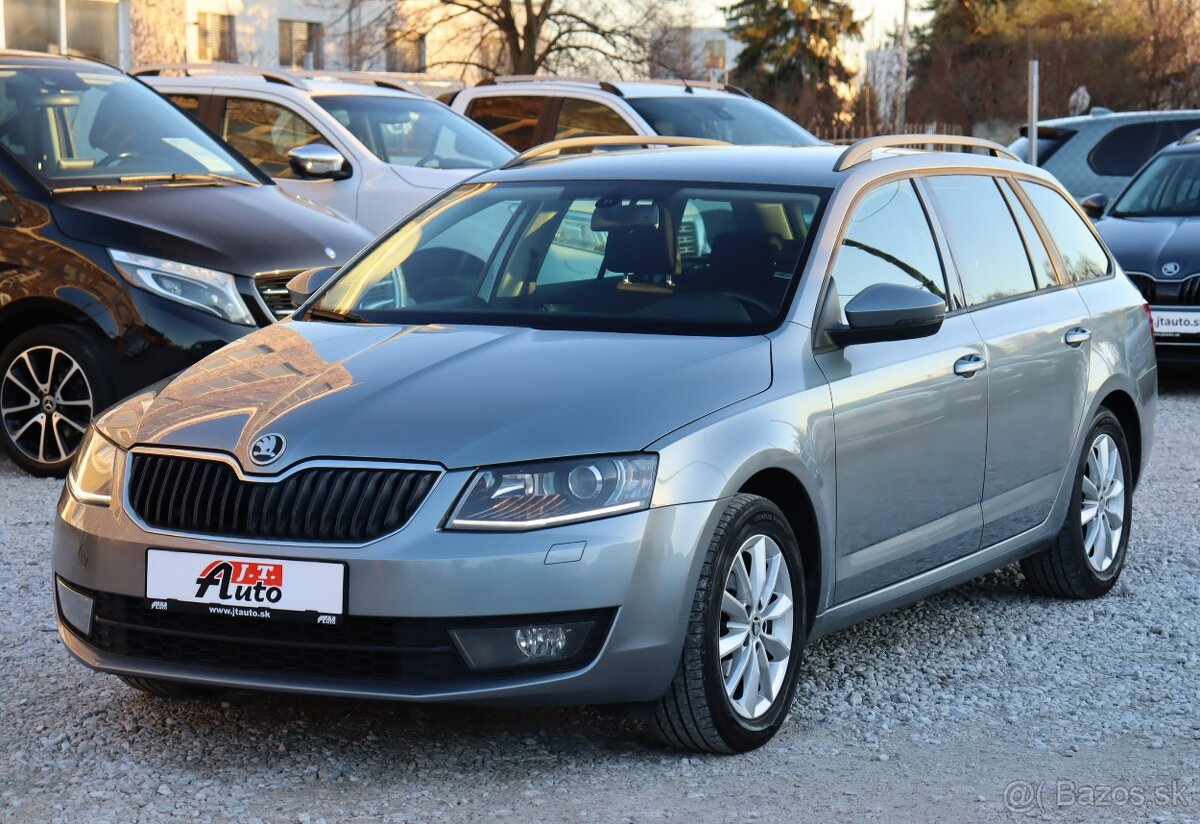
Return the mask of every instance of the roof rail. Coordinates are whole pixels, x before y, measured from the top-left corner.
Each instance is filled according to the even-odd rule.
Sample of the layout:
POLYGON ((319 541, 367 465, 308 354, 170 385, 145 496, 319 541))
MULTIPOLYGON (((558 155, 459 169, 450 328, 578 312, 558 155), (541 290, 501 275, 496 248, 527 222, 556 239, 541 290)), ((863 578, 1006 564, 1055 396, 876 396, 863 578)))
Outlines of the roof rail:
POLYGON ((1020 162, 1020 158, 1004 146, 989 140, 975 137, 934 134, 906 134, 904 135, 886 135, 870 137, 858 141, 849 146, 839 157, 834 166, 834 172, 844 171, 859 163, 870 159, 875 151, 888 148, 919 147, 927 145, 964 147, 986 149, 995 157, 1008 159, 1020 162))
POLYGON ((313 80, 330 80, 340 82, 356 83, 403 91, 414 94, 423 94, 414 85, 405 80, 388 76, 380 73, 365 71, 314 70, 298 70, 294 72, 297 76, 313 80))
POLYGON ((160 75, 166 71, 180 71, 186 76, 191 76, 195 73, 238 74, 258 76, 267 81, 304 89, 309 87, 298 74, 282 69, 264 68, 239 64, 217 62, 209 63, 180 63, 149 64, 129 70, 131 76, 151 76, 160 75))
POLYGON ((520 167, 550 155, 558 155, 567 150, 579 148, 598 148, 628 146, 658 146, 671 147, 694 146, 728 146, 727 142, 703 138, 681 137, 653 135, 649 136, 605 136, 570 138, 548 142, 529 149, 506 162, 499 168, 506 169, 520 167))
POLYGON ((476 86, 483 86, 524 82, 557 82, 583 84, 597 86, 603 90, 624 97, 622 91, 613 83, 595 78, 580 76, 533 75, 511 74, 513 75, 500 75, 480 81, 476 86))
POLYGON ((746 90, 732 84, 698 80, 670 79, 660 79, 656 78, 641 82, 667 85, 680 86, 686 88, 702 88, 723 91, 745 97, 753 97, 746 90))

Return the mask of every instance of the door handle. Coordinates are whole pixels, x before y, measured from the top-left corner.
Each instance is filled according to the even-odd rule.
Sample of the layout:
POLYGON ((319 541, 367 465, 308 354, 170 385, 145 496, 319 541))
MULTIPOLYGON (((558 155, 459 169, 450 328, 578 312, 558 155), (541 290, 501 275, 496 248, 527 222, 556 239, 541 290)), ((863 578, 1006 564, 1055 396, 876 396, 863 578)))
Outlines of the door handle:
POLYGON ((986 368, 986 360, 981 356, 976 354, 972 354, 959 358, 954 365, 954 373, 960 376, 969 378, 976 373, 986 368))
POLYGON ((1073 347, 1077 347, 1090 340, 1092 336, 1090 330, 1080 327, 1075 327, 1066 332, 1063 339, 1065 344, 1073 347))

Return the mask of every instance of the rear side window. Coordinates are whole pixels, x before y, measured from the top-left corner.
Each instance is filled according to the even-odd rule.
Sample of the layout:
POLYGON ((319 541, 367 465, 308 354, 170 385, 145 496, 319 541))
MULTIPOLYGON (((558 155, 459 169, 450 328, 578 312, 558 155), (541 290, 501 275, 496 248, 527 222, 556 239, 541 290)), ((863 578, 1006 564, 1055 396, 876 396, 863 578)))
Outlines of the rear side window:
POLYGON ((1133 175, 1152 154, 1174 139, 1170 130, 1162 130, 1160 122, 1149 122, 1116 127, 1097 143, 1088 156, 1088 164, 1095 173, 1100 175, 1127 177, 1133 175), (1159 137, 1165 131, 1166 140, 1159 137))
POLYGON ((833 273, 842 307, 869 285, 887 283, 919 287, 947 300, 946 282, 927 216, 910 180, 901 180, 880 186, 869 193, 856 208, 848 223, 833 273))
POLYGON ((946 230, 953 258, 961 279, 967 303, 977 305, 1034 291, 1037 287, 1028 255, 1009 208, 995 180, 981 175, 931 176, 926 180, 935 197, 942 223, 946 230))
POLYGON ((200 101, 199 97, 194 95, 172 94, 166 96, 177 106, 192 116, 198 119, 199 113, 200 101))
POLYGON ((271 102, 246 98, 229 98, 226 102, 221 136, 272 178, 291 178, 296 176, 286 155, 292 148, 316 142, 324 142, 322 135, 309 123, 292 110, 271 102))
POLYGON ((1105 276, 1110 272, 1110 259, 1088 223, 1058 192, 1046 186, 1022 180, 1021 185, 1040 215, 1063 261, 1064 267, 1072 280, 1078 281, 1105 276))
POLYGON ((1018 228, 1023 238, 1038 288, 1046 288, 1057 285, 1053 262, 1049 253, 1024 206, 1011 189, 1008 181, 1002 181, 1000 186, 1006 200, 1017 222, 1018 228))
POLYGON ((633 135, 634 131, 617 112, 603 103, 574 98, 563 98, 557 120, 555 131, 555 139, 562 139, 580 137, 633 135))
POLYGON ((468 116, 519 152, 527 150, 533 146, 545 98, 537 96, 480 97, 470 102, 466 112, 468 116))

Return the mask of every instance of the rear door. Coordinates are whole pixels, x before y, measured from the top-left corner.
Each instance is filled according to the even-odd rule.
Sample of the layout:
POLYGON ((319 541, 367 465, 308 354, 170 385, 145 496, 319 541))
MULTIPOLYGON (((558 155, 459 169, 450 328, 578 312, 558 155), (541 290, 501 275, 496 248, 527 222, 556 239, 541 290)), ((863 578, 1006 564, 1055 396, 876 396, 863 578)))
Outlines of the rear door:
MULTIPOLYGON (((815 357, 830 386, 835 415, 836 507, 836 602, 842 602, 921 573, 978 550, 982 528, 981 501, 987 431, 987 377, 976 372, 985 355, 982 340, 966 311, 951 311, 935 336, 911 340, 819 349, 815 357)), ((928 216, 911 179, 880 184, 863 197, 850 215, 833 269, 830 299, 837 299, 841 307, 870 284, 892 283, 923 288, 955 305, 928 216)))
POLYGON ((545 141, 547 97, 543 95, 486 95, 470 99, 463 113, 519 152, 523 152, 545 141))
POLYGON ((983 497, 983 546, 990 546, 1041 524, 1049 514, 1074 447, 1086 397, 1090 337, 1088 309, 1071 283, 1059 283, 1057 271, 1043 240, 1008 181, 984 175, 939 175, 925 179, 945 231, 971 317, 985 344, 989 411, 983 497))

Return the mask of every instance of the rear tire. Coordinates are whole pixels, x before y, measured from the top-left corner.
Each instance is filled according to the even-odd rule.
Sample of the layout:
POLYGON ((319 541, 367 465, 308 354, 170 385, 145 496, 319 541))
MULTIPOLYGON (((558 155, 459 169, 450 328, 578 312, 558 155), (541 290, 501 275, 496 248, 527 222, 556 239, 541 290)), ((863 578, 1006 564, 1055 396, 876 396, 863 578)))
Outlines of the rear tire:
POLYGON ((1101 408, 1096 415, 1077 462, 1068 511, 1059 534, 1046 549, 1021 561, 1022 570, 1031 588, 1037 593, 1064 598, 1083 599, 1101 597, 1116 584, 1124 565, 1132 520, 1133 467, 1125 435, 1118 419, 1106 408, 1101 408))
POLYGON ((753 750, 767 743, 782 726, 793 699, 803 644, 807 636, 804 574, 797 540, 781 511, 772 502, 757 496, 741 494, 732 497, 716 528, 707 549, 692 607, 681 662, 670 687, 656 706, 651 728, 663 742, 679 750, 708 753, 737 753, 753 750))
POLYGON ((117 677, 128 686, 141 692, 160 698, 180 700, 209 698, 216 695, 220 692, 213 688, 204 687, 166 680, 118 675, 117 677))
POLYGON ((0 352, 0 445, 13 461, 33 475, 62 477, 68 471, 90 419, 116 401, 111 365, 100 341, 83 328, 67 323, 36 328, 19 335, 0 352))

